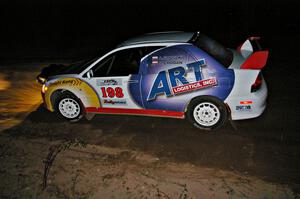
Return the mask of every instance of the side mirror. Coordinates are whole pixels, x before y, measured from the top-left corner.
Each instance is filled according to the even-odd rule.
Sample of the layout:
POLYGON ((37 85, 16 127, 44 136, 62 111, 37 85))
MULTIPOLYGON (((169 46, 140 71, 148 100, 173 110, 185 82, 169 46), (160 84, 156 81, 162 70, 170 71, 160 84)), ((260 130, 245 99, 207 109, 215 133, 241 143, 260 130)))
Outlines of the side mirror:
POLYGON ((87 76, 89 79, 93 77, 93 72, 94 71, 90 70, 87 72, 87 76))

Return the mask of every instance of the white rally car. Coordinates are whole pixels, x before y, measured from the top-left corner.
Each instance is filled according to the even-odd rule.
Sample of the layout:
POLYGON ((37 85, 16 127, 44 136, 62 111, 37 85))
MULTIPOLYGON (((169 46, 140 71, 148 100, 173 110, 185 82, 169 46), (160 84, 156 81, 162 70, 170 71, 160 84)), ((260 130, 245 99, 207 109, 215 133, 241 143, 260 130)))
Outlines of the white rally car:
POLYGON ((236 120, 252 118, 260 116, 266 107, 267 89, 261 70, 267 63, 268 51, 262 50, 258 42, 259 38, 255 37, 250 37, 235 50, 226 48, 200 32, 193 33, 187 32, 163 32, 148 34, 127 40, 108 53, 95 59, 68 65, 53 64, 43 69, 37 80, 43 84, 42 95, 45 107, 50 111, 54 111, 67 120, 76 121, 86 115, 90 116, 96 113, 103 114, 128 114, 180 118, 187 118, 198 128, 209 130, 221 126, 229 119, 236 120))

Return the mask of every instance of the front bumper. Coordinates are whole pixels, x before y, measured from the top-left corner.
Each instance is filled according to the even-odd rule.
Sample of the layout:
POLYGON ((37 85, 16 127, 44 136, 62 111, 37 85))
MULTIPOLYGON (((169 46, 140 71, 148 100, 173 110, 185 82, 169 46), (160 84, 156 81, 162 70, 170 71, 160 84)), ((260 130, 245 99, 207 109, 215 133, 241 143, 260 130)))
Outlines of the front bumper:
POLYGON ((41 94, 43 102, 44 107, 48 110, 51 111, 50 105, 48 104, 47 104, 46 100, 45 93, 41 92, 41 94))

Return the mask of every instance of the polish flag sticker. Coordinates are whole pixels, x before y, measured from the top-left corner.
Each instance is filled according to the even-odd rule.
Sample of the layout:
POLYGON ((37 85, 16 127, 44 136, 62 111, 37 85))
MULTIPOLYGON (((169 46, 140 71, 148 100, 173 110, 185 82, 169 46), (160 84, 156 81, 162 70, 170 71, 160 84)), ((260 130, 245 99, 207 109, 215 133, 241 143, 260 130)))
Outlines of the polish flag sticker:
POLYGON ((158 64, 158 56, 153 56, 152 59, 152 64, 158 64))

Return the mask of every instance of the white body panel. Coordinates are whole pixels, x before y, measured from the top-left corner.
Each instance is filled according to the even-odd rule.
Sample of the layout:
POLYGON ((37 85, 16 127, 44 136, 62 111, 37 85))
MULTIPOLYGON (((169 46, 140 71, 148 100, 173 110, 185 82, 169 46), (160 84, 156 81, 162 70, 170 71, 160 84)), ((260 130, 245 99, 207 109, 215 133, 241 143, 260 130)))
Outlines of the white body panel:
POLYGON ((231 92, 224 102, 228 105, 231 111, 231 119, 236 120, 247 119, 257 117, 262 114, 266 106, 267 92, 267 88, 266 83, 263 78, 262 84, 260 89, 255 92, 251 92, 251 86, 255 81, 260 70, 246 70, 234 69, 235 77, 235 81, 234 86, 231 92), (243 106, 240 101, 251 101, 252 103, 244 106, 248 106, 251 108, 242 110, 238 106, 243 106))
POLYGON ((128 89, 128 84, 135 83, 139 83, 137 82, 129 82, 130 76, 125 76, 123 77, 94 77, 89 79, 87 78, 83 79, 86 81, 91 85, 99 96, 100 100, 101 107, 106 108, 120 108, 135 109, 139 109, 143 107, 138 106, 133 100, 128 89), (111 89, 115 90, 119 88, 119 90, 121 89, 123 96, 119 98, 116 94, 112 97, 110 97, 107 91, 107 89, 111 89), (116 84, 108 83, 112 80, 113 80, 117 82, 116 84))

